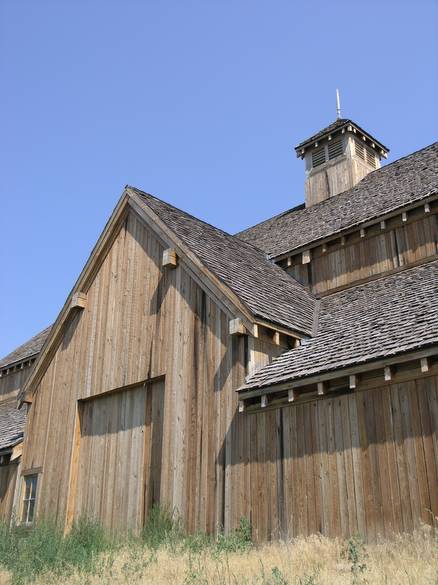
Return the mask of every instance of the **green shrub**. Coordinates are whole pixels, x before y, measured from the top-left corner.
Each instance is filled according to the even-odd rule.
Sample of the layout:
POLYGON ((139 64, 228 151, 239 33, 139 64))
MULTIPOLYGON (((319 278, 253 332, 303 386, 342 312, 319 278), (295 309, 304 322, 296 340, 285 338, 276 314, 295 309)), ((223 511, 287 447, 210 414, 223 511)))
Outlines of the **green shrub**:
POLYGON ((95 522, 81 520, 72 527, 72 529, 65 539, 62 532, 52 521, 41 521, 32 528, 25 528, 21 526, 13 526, 9 527, 4 524, 0 524, 0 565, 11 573, 13 585, 19 585, 33 581, 40 575, 50 572, 58 575, 71 573, 75 569, 84 572, 92 573, 96 570, 100 553, 110 550, 113 545, 112 541, 106 537, 102 528, 95 522))
POLYGON ((217 552, 224 552, 228 553, 233 552, 246 552, 253 546, 252 537, 251 525, 246 517, 242 517, 239 523, 239 527, 231 532, 227 535, 219 534, 216 543, 216 548, 217 552))
POLYGON ((181 521, 175 512, 164 507, 154 506, 150 511, 148 515, 143 529, 142 536, 143 541, 149 548, 156 549, 164 545, 168 545, 173 546, 181 541, 185 535, 182 526, 181 521))

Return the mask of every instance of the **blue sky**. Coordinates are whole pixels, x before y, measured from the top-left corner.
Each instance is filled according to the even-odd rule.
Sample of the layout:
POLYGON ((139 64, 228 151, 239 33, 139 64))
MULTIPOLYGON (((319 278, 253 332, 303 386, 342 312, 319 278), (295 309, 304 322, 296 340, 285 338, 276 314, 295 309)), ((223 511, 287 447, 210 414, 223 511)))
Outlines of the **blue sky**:
POLYGON ((232 233, 303 201, 304 170, 292 147, 335 119, 335 88, 340 87, 343 115, 352 118, 392 149, 388 162, 437 140, 438 120, 437 42, 438 2, 432 0, 368 2, 247 0, 158 1, 4 0, 0 3, 0 93, 1 217, 0 356, 4 355, 55 319, 126 183, 138 186, 232 233))

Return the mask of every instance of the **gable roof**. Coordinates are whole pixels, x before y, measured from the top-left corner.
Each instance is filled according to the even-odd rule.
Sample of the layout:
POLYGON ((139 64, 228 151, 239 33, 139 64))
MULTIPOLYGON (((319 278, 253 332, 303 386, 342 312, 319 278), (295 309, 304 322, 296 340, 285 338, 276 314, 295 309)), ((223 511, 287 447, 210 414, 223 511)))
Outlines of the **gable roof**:
POLYGON ((307 335, 312 335, 315 304, 315 299, 301 284, 272 262, 268 260, 263 252, 251 245, 156 198, 138 189, 130 188, 176 235, 200 259, 202 263, 230 289, 255 316, 290 329, 297 330, 307 335))
POLYGON ((336 120, 328 126, 318 132, 302 142, 295 147, 298 156, 301 156, 301 151, 307 147, 331 134, 339 131, 348 126, 352 126, 358 130, 364 135, 371 139, 378 147, 388 153, 389 149, 360 127, 360 126, 350 119, 345 119, 341 118, 336 120))
POLYGON ((317 334, 302 345, 283 354, 251 376, 240 390, 261 388, 383 358, 415 350, 438 343, 438 260, 325 297, 321 301, 317 334))
POLYGON ((51 327, 51 325, 17 348, 0 360, 0 368, 3 368, 14 363, 22 361, 34 356, 39 353, 49 334, 51 327))
POLYGON ((381 216, 438 193, 438 141, 427 147, 370 173, 353 188, 313 206, 300 210, 290 210, 285 212, 236 234, 241 239, 258 247, 272 257, 282 255, 381 216))
POLYGON ((6 449, 14 446, 22 440, 23 436, 26 414, 25 409, 17 410, 15 401, 11 402, 4 402, 0 403, 0 450, 6 449))

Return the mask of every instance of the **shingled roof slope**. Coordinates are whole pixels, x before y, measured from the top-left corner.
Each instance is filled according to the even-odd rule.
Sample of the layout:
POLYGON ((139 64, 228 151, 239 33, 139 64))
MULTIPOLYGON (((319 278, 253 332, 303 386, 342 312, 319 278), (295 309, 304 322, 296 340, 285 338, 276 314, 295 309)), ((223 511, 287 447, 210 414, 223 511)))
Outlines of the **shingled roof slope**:
POLYGON ((272 257, 287 253, 297 248, 304 246, 394 211, 438 192, 438 142, 374 171, 369 174, 353 188, 320 203, 301 210, 292 210, 285 212, 236 234, 240 238, 260 248, 272 257))
POLYGON ((50 332, 51 326, 50 326, 45 329, 17 348, 9 354, 0 360, 0 368, 4 367, 31 357, 39 353, 50 332))
POLYGON ((131 188, 176 235, 186 245, 193 251, 207 268, 230 288, 255 316, 286 327, 300 331, 308 335, 312 333, 315 299, 303 286, 266 258, 265 254, 257 248, 158 199, 137 189, 131 188))
POLYGON ((296 151, 297 151, 308 145, 317 141, 330 134, 338 131, 346 126, 351 125, 358 129, 359 131, 373 139, 373 141, 381 147, 387 152, 389 152, 389 149, 373 137, 369 133, 364 130, 356 123, 350 119, 341 118, 336 120, 332 123, 326 127, 310 137, 303 141, 295 147, 296 151))
POLYGON ((25 409, 17 409, 15 400, 0 403, 0 450, 10 448, 22 440, 26 416, 25 409))
POLYGON ((283 354, 251 376, 240 390, 265 387, 375 360, 384 358, 438 343, 438 260, 325 297, 321 301, 317 335, 300 346, 283 354))

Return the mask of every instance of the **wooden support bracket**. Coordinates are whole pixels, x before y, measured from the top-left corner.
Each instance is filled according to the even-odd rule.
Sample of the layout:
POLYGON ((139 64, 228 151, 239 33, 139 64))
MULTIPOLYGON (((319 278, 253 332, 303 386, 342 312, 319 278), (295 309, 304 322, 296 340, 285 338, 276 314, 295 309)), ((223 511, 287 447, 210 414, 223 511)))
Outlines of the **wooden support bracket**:
POLYGON ((229 334, 232 336, 243 335, 247 334, 247 332, 246 327, 245 327, 241 318, 236 318, 229 321, 229 334))
POLYGON ((364 238, 366 234, 365 229, 366 228, 361 228, 360 231, 360 237, 363 238, 364 238))
POLYGON ((266 395, 262 395, 261 398, 261 408, 265 408, 268 404, 268 396, 266 395))
POLYGON ((238 403, 238 411, 239 413, 243 413, 245 409, 245 404, 243 400, 239 400, 238 403))
POLYGON ((302 264, 307 264, 311 262, 311 252, 310 250, 306 250, 302 252, 302 264))
POLYGON ((322 396, 325 395, 326 391, 326 383, 324 382, 318 382, 317 385, 317 394, 318 396, 322 396))
POLYGON ((274 331, 273 338, 273 343, 278 346, 280 345, 280 333, 278 331, 274 331))
POLYGON ((357 387, 357 376, 353 374, 349 376, 349 388, 352 389, 356 389, 357 387))
POLYGON ((381 230, 385 230, 386 228, 386 222, 387 221, 384 220, 380 221, 380 226, 381 230))
POLYGON ((288 391, 288 402, 294 402, 296 399, 296 394, 294 389, 292 388, 291 387, 288 391))
POLYGON ((424 212, 426 213, 430 213, 430 205, 429 203, 425 203, 424 206, 424 212))
POLYGON ((429 370, 429 360, 427 357, 420 359, 421 368, 421 372, 423 373, 427 373, 429 370))
POLYGON ((392 377, 392 372, 391 367, 387 366, 384 369, 384 377, 385 381, 391 381, 392 377))
POLYGON ((178 262, 178 257, 175 249, 171 248, 170 248, 163 250, 162 265, 164 267, 174 268, 177 266, 178 262))
POLYGON ((402 222, 407 222, 408 216, 407 217, 407 212, 403 212, 402 215, 402 222))
POLYGON ((72 309, 76 308, 83 309, 86 307, 87 301, 87 293, 78 292, 73 294, 71 301, 70 308, 72 309))

